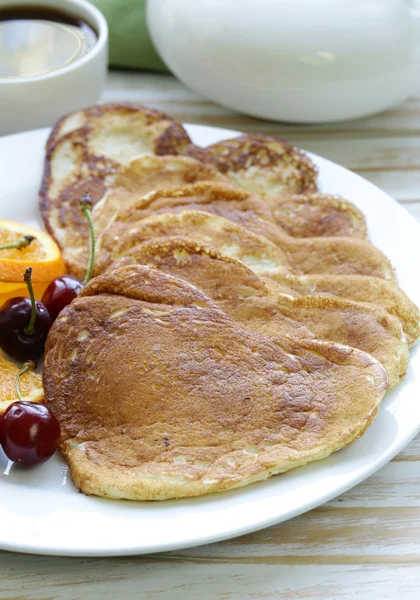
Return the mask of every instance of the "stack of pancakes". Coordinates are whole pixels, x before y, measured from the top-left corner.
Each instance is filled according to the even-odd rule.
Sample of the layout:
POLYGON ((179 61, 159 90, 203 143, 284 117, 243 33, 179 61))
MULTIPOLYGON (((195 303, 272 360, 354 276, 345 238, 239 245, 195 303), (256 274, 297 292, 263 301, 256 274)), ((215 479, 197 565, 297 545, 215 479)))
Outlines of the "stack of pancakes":
POLYGON ((331 454, 360 436, 374 417, 386 388, 402 381, 408 365, 408 348, 419 336, 419 310, 397 285, 390 261, 368 241, 364 215, 346 199, 317 192, 317 169, 303 152, 275 138, 247 135, 202 148, 193 145, 183 127, 164 114, 134 105, 103 105, 68 115, 56 125, 48 142, 39 202, 45 225, 61 247, 69 272, 83 278, 88 260, 87 229, 78 205, 82 194, 89 191, 95 203, 93 215, 98 241, 94 279, 59 317, 49 335, 44 366, 45 398, 62 424, 61 452, 68 459, 75 484, 84 492, 113 498, 156 499, 197 495, 241 486, 331 454))

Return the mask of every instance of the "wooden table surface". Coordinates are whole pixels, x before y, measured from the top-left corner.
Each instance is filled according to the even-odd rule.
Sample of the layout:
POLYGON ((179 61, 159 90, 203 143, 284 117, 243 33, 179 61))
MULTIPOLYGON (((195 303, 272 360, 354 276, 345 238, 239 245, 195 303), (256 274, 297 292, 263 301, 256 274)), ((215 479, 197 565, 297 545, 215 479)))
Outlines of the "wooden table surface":
MULTIPOLYGON (((420 435, 400 455, 362 484, 325 505, 293 520, 238 539, 194 549, 144 557, 105 559, 56 558, 0 552, 0 599, 82 599, 134 598, 198 600, 204 599, 247 600, 295 599, 302 600, 327 599, 351 600, 355 598, 416 600, 420 599, 420 435)), ((420 97, 412 98, 390 111, 366 119, 330 125, 296 126, 273 123, 238 115, 194 94, 170 76, 124 72, 111 72, 103 99, 137 101, 167 112, 180 121, 283 136, 295 144, 335 161, 367 178, 398 200, 416 218, 420 221, 420 97)))

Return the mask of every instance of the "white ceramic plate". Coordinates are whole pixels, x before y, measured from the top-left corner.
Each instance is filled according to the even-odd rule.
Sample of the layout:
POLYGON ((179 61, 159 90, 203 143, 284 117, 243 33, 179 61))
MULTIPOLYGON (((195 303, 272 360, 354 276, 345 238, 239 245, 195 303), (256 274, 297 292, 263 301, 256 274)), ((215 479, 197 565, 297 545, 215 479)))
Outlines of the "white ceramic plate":
MULTIPOLYGON (((420 353, 412 350, 409 370, 404 382, 386 396, 377 418, 363 437, 349 447, 334 454, 329 458, 239 490, 199 498, 155 503, 138 503, 100 499, 79 494, 73 486, 66 464, 57 456, 37 469, 23 471, 10 464, 0 450, 0 548, 25 552, 77 556, 95 556, 137 554, 184 548, 234 537, 277 523, 309 510, 340 494, 365 479, 395 456, 420 431, 420 353)), ((410 215, 388 196, 370 183, 334 163, 316 156, 311 156, 319 167, 322 190, 341 194, 354 202, 366 214, 372 241, 390 257, 397 270, 401 287, 420 305, 420 227, 410 215)), ((40 181, 47 129, 0 138, 0 217, 22 221, 32 225, 41 225, 37 207, 37 192, 40 181)), ((195 143, 204 145, 237 135, 231 131, 191 125, 188 129, 195 143)))

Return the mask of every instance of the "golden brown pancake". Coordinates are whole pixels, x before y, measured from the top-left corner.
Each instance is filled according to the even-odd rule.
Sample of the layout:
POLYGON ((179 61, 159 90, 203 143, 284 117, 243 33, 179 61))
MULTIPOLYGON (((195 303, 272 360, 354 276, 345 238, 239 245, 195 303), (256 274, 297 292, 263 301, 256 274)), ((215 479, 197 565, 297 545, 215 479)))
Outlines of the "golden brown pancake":
POLYGON ((217 143, 204 148, 191 145, 187 149, 188 154, 202 161, 212 164, 228 177, 235 186, 245 189, 258 195, 265 194, 278 196, 283 193, 294 194, 303 194, 317 192, 317 168, 303 151, 291 145, 286 141, 262 135, 254 135, 248 134, 217 143))
POLYGON ((275 222, 270 206, 259 197, 229 185, 217 182, 199 182, 194 184, 158 190, 138 199, 125 210, 120 211, 115 217, 114 222, 118 222, 123 226, 124 222, 130 223, 138 221, 150 215, 165 212, 178 212, 182 210, 199 210, 223 216, 250 228, 262 227, 264 231, 277 239, 281 230, 275 222))
POLYGON ((226 183, 227 179, 212 166, 203 164, 196 160, 185 156, 159 156, 152 154, 145 154, 134 159, 121 167, 103 197, 95 206, 92 214, 96 232, 99 235, 118 211, 129 208, 132 202, 152 191, 194 183, 201 181, 218 181, 226 183))
MULTIPOLYGON (((96 236, 98 236, 114 216, 117 211, 128 208, 133 200, 154 190, 172 186, 185 184, 205 180, 212 180, 225 181, 224 176, 213 167, 201 163, 191 158, 183 156, 159 156, 148 153, 135 158, 126 165, 121 165, 114 174, 107 177, 107 185, 103 196, 94 206, 92 214, 96 236)), ((85 267, 88 263, 89 255, 89 245, 85 238, 77 254, 77 263, 74 261, 68 264, 72 274, 84 278, 85 267)), ((67 253, 74 256, 76 248, 72 247, 67 253)))
POLYGON ((182 126, 171 117, 164 113, 137 103, 125 102, 106 103, 79 110, 64 116, 54 126, 46 144, 47 151, 61 138, 68 134, 77 130, 84 130, 85 138, 98 139, 102 136, 105 142, 110 139, 114 144, 111 154, 126 152, 131 144, 143 144, 140 148, 141 152, 128 152, 135 155, 145 151, 144 145, 149 146, 152 141, 154 151, 158 154, 177 154, 185 152, 187 145, 192 142, 182 126), (151 136, 153 140, 146 140, 151 136), (137 134, 139 139, 135 140, 137 134))
POLYGON ((63 311, 54 324, 48 338, 43 376, 47 403, 60 421, 62 432, 60 450, 69 463, 74 482, 83 492, 107 497, 146 500, 200 495, 245 485, 324 457, 357 439, 374 419, 387 384, 386 374, 380 364, 366 353, 334 343, 306 340, 275 340, 247 331, 211 305, 206 296, 185 282, 148 267, 135 266, 95 278, 75 301, 63 311))
POLYGON ((222 310, 245 328, 271 337, 296 336, 312 337, 329 340, 366 351, 381 362, 387 372, 391 386, 396 385, 406 373, 408 362, 408 346, 399 319, 388 314, 384 309, 365 303, 359 303, 330 296, 306 296, 295 298, 266 287, 256 275, 241 262, 225 257, 215 249, 184 238, 158 238, 135 247, 123 258, 111 266, 111 270, 134 263, 152 266, 189 282, 215 301, 222 310))
POLYGON ((337 276, 331 275, 312 275, 296 276, 290 274, 267 272, 262 264, 260 269, 256 265, 255 270, 269 287, 271 279, 285 291, 289 285, 289 293, 295 296, 328 295, 345 298, 358 302, 367 302, 383 308, 390 314, 399 318, 409 345, 415 344, 420 334, 420 315, 417 307, 404 292, 395 283, 378 278, 358 275, 337 276))
POLYGON ((283 335, 313 337, 313 333, 302 324, 288 317, 284 317, 278 309, 276 294, 270 295, 268 287, 249 269, 241 262, 224 256, 217 250, 194 241, 176 237, 172 238, 156 238, 133 248, 122 258, 111 265, 110 271, 135 264, 151 266, 188 282, 212 299, 223 311, 236 321, 240 321, 245 328, 271 336, 283 335))
MULTIPOLYGON (((306 154, 284 141, 264 136, 247 135, 213 145, 203 149, 188 144, 187 139, 174 128, 167 137, 166 149, 162 152, 162 145, 158 154, 176 154, 184 152, 186 147, 188 153, 224 173, 233 184, 256 193, 273 202, 276 209, 276 220, 288 234, 297 237, 332 236, 367 237, 366 223, 362 214, 351 202, 334 196, 316 193, 316 168, 306 154)), ((116 104, 110 104, 78 111, 61 119, 54 128, 46 147, 51 146, 60 138, 72 131, 88 127, 97 131, 109 129, 111 122, 115 128, 121 123, 126 126, 128 111, 138 111, 138 105, 116 104)))
POLYGON ((134 225, 119 239, 103 237, 104 246, 98 248, 95 274, 103 272, 112 262, 123 256, 137 245, 150 239, 175 236, 182 236, 216 248, 224 255, 241 261, 263 278, 267 285, 275 286, 277 290, 295 297, 314 294, 318 295, 327 294, 345 298, 359 302, 368 302, 383 308, 400 319, 409 344, 414 343, 420 335, 419 311, 403 291, 392 282, 375 277, 356 275, 295 275, 284 270, 288 260, 280 249, 265 238, 251 233, 235 223, 218 216, 196 211, 184 211, 177 214, 159 214, 143 219, 134 225))
POLYGON ((274 244, 265 238, 252 233, 234 222, 217 215, 195 210, 183 210, 177 213, 158 213, 131 223, 125 220, 117 220, 106 228, 98 240, 95 267, 95 274, 101 273, 115 260, 121 257, 134 246, 147 240, 158 237, 177 236, 187 237, 217 248, 224 254, 238 259, 247 264, 257 260, 259 264, 262 262, 276 271, 290 267, 286 255, 274 244))
POLYGON ((227 176, 233 185, 263 197, 275 208, 275 220, 290 236, 301 237, 334 236, 365 238, 368 233, 363 213, 350 202, 340 197, 317 193, 316 177, 317 173, 316 168, 306 154, 283 140, 261 135, 245 135, 214 144, 206 148, 189 147, 187 152, 203 161, 214 165, 227 176))
POLYGON ((124 104, 107 104, 76 112, 62 119, 53 130, 48 142, 40 193, 39 202, 44 225, 60 246, 68 270, 78 276, 83 275, 86 267, 84 252, 88 246, 86 220, 80 209, 79 200, 86 191, 90 193, 95 204, 100 199, 121 165, 146 152, 153 152, 157 154, 179 154, 190 143, 190 139, 181 125, 165 114, 140 105, 124 104))
POLYGON ((271 206, 276 223, 290 236, 299 238, 318 237, 352 237, 366 239, 367 235, 367 225, 363 213, 352 203, 336 195, 316 193, 308 195, 289 195, 285 194, 280 197, 272 197, 262 194, 261 195, 271 206))
POLYGON ((274 223, 272 214, 267 204, 261 198, 240 190, 215 182, 200 182, 195 184, 153 192, 133 204, 129 209, 119 212, 106 229, 104 236, 108 241, 101 240, 101 247, 107 247, 110 241, 123 235, 125 231, 130 231, 133 224, 153 214, 179 212, 186 210, 198 210, 222 216, 237 223, 252 232, 265 237, 276 244, 282 252, 286 262, 284 267, 297 274, 319 273, 338 274, 357 274, 375 276, 394 281, 394 275, 391 264, 381 252, 367 241, 354 238, 315 238, 297 239, 286 235, 280 227, 274 223))

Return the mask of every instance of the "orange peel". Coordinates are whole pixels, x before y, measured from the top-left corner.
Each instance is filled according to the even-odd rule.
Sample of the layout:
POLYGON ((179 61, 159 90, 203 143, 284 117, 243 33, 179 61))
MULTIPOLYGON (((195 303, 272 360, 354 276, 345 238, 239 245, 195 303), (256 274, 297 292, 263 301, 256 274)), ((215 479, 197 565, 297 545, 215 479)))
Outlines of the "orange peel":
POLYGON ((0 294, 10 292, 10 290, 1 287, 2 283, 13 284, 19 283, 22 288, 23 275, 27 267, 32 267, 32 278, 33 284, 45 284, 65 273, 65 266, 59 248, 55 242, 49 235, 42 231, 20 223, 3 219, 0 219, 0 245, 12 243, 26 235, 36 238, 27 246, 20 249, 13 248, 0 250, 0 294))
MULTIPOLYGON (((0 414, 4 413, 8 406, 14 402, 18 401, 15 385, 16 377, 19 372, 19 368, 12 362, 0 355, 0 414)), ((30 371, 23 374, 20 378, 19 384, 22 400, 34 402, 42 402, 44 398, 44 391, 42 385, 42 377, 38 374, 30 371)))

